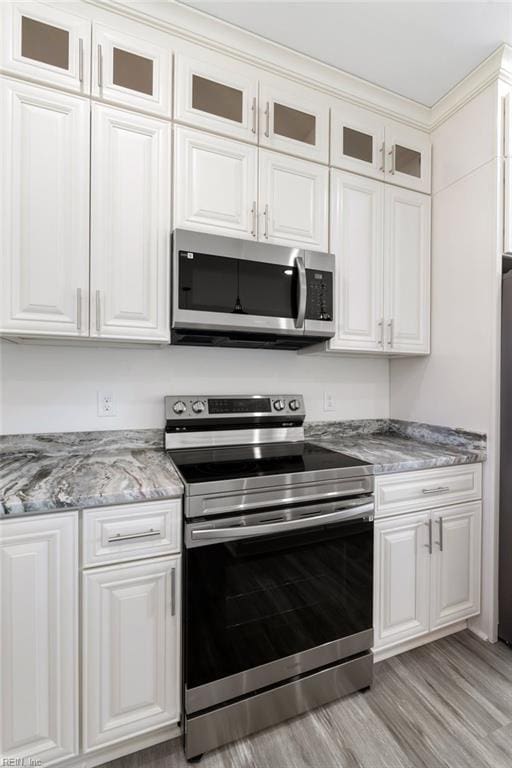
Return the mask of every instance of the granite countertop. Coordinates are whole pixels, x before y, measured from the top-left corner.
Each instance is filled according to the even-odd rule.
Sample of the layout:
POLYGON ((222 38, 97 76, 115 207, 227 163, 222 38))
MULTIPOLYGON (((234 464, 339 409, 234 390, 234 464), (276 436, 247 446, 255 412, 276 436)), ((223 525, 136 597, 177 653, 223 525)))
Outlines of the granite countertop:
POLYGON ((63 433, 31 435, 13 435, 0 437, 0 518, 62 510, 179 497, 183 492, 183 485, 168 455, 163 448, 163 430, 135 430, 128 431, 63 433))
MULTIPOLYGON (((0 518, 65 510, 180 497, 183 492, 183 486, 169 456, 163 448, 163 430, 133 430, 129 431, 88 432, 0 436, 0 518)), ((394 420, 376 420, 309 423, 305 425, 306 439, 373 463, 376 474, 423 469, 484 461, 486 457, 486 437, 478 433, 394 420)))

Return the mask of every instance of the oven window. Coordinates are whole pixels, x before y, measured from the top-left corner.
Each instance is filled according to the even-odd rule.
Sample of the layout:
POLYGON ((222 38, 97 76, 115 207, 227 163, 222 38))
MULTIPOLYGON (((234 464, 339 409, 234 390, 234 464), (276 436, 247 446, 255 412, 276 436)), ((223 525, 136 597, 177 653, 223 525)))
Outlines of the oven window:
POLYGON ((297 317, 297 269, 280 265, 181 251, 179 255, 179 308, 188 310, 289 318, 297 317))
POLYGON ((186 624, 186 684, 188 689, 372 628, 373 523, 359 520, 298 532, 187 549, 186 624))

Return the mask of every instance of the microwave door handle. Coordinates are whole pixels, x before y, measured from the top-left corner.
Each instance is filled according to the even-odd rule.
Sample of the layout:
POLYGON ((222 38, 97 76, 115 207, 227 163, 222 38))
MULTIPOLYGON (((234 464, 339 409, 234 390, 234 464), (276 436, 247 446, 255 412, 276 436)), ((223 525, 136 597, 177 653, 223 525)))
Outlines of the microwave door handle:
POLYGON ((298 272, 298 311, 295 323, 296 328, 300 329, 304 327, 304 323, 306 310, 307 290, 306 269, 303 257, 298 256, 295 261, 298 272))

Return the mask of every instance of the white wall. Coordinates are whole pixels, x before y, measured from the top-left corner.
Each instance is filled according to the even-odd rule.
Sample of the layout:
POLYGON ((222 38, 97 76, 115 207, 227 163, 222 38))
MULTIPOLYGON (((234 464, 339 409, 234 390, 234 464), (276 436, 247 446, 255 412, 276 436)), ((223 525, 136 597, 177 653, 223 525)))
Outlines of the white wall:
POLYGON ((389 416, 389 373, 387 360, 315 356, 269 350, 233 350, 192 348, 188 347, 147 349, 91 348, 71 346, 22 345, 0 342, 1 380, 0 434, 16 433, 163 427, 163 395, 177 393, 304 393, 308 420, 317 420, 384 417, 389 416), (97 390, 112 390, 117 406, 117 417, 97 417, 97 390), (332 392, 336 400, 336 411, 323 411, 324 391, 332 392))
POLYGON ((500 196, 501 161, 498 155, 500 120, 498 85, 493 85, 480 94, 433 133, 432 286, 432 355, 427 358, 393 360, 390 366, 390 411, 392 417, 483 431, 488 435, 488 459, 484 467, 484 504, 482 614, 475 628, 495 640, 496 634, 496 603, 498 443, 497 417, 498 409, 498 346, 501 279, 500 196))

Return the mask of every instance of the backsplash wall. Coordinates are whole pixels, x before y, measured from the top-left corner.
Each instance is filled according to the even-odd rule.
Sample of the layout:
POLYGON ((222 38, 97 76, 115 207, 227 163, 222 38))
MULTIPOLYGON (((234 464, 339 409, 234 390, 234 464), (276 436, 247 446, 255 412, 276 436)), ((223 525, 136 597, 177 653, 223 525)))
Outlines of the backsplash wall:
POLYGON ((1 434, 65 431, 148 428, 163 426, 163 396, 175 393, 219 394, 246 393, 302 393, 305 397, 307 418, 314 421, 339 419, 384 418, 389 417, 389 372, 387 359, 302 355, 283 351, 180 348, 130 349, 19 344, 0 341, 0 430, 1 434), (112 392, 116 416, 102 417, 97 416, 97 391, 112 392), (334 411, 324 411, 324 392, 333 394, 334 411))

